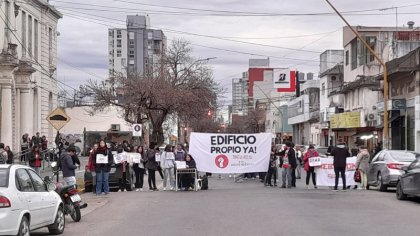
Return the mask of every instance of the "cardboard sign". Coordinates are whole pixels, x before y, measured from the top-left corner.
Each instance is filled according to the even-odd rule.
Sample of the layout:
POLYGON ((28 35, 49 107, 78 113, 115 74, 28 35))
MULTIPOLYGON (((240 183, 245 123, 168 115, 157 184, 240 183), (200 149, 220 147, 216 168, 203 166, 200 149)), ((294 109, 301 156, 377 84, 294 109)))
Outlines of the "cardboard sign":
POLYGON ((186 163, 185 161, 175 161, 176 165, 176 168, 179 169, 183 169, 187 168, 186 163))
POLYGON ((312 167, 321 166, 322 164, 321 158, 319 157, 312 157, 308 159, 309 163, 309 166, 312 167))
POLYGON ((112 157, 114 157, 114 162, 115 164, 119 164, 125 162, 127 159, 125 153, 120 153, 116 154, 112 157))
POLYGON ((97 154, 96 157, 96 163, 99 164, 108 164, 108 156, 106 156, 102 154, 97 154))
POLYGON ((127 153, 127 162, 131 163, 135 163, 137 164, 141 163, 141 154, 139 153, 127 153))

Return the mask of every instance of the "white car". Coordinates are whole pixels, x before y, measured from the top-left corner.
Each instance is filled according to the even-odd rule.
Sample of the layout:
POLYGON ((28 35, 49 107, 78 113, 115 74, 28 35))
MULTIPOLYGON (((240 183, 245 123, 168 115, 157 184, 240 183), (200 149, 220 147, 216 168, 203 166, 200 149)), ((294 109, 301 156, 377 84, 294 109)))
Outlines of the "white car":
POLYGON ((20 165, 0 165, 0 235, 30 235, 30 231, 44 227, 48 227, 49 233, 55 235, 63 233, 65 226, 65 219, 63 205, 62 201, 59 195, 53 190, 55 186, 48 186, 36 172, 29 167, 20 165))

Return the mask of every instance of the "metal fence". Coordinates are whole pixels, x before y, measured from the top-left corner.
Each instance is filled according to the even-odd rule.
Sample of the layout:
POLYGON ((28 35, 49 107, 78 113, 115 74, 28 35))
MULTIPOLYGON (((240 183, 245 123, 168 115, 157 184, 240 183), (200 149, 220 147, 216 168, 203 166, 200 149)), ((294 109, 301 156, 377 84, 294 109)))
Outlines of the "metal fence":
MULTIPOLYGON (((55 148, 51 148, 44 150, 40 151, 40 155, 42 156, 42 169, 40 170, 44 170, 49 169, 51 162, 56 161, 58 160, 58 156, 57 151, 55 148)), ((25 165, 29 166, 29 155, 31 154, 32 150, 33 149, 28 149, 28 150, 12 153, 14 154, 13 163, 11 164, 16 164, 25 165), (24 156, 24 158, 21 157, 24 156), (21 160, 24 159, 24 161, 21 160)))

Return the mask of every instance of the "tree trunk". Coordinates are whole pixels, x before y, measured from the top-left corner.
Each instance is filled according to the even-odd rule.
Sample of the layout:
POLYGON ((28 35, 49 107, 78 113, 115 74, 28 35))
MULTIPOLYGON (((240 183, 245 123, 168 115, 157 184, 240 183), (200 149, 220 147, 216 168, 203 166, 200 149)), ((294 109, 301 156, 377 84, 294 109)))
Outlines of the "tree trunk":
POLYGON ((168 113, 166 112, 161 111, 161 112, 150 116, 151 120, 152 128, 152 133, 151 137, 150 142, 155 142, 159 145, 162 145, 164 142, 164 137, 163 124, 166 119, 168 113))

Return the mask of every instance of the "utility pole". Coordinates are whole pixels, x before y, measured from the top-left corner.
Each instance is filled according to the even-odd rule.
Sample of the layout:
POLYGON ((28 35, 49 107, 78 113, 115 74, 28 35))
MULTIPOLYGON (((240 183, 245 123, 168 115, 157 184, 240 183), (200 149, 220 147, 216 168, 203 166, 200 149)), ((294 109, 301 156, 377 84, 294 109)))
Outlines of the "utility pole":
POLYGON ((384 97, 384 105, 383 126, 383 148, 389 148, 389 143, 388 141, 389 137, 388 116, 388 92, 389 94, 388 85, 388 74, 387 67, 385 63, 361 36, 348 22, 335 7, 331 4, 329 0, 325 0, 337 14, 346 24, 369 51, 382 66, 383 67, 384 85, 383 91, 384 97))

